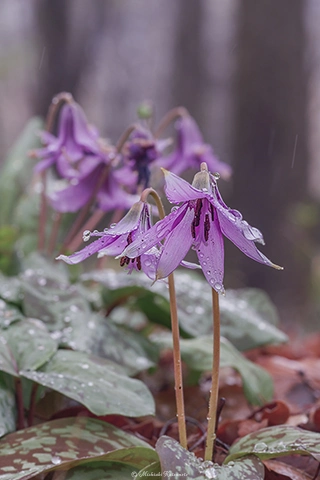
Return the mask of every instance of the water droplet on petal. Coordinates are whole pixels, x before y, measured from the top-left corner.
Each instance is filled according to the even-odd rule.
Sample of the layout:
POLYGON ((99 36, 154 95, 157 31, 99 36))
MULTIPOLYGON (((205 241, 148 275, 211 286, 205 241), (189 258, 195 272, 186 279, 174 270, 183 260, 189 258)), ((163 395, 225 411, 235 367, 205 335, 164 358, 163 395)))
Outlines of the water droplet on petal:
POLYGON ((62 460, 59 456, 55 455, 53 455, 51 459, 51 462, 55 465, 59 465, 62 461, 62 460))
POLYGON ((112 223, 110 226, 111 230, 112 229, 116 227, 116 223, 112 223))
POLYGON ((91 235, 91 232, 89 230, 85 230, 83 233, 83 241, 85 242, 89 240, 91 235))

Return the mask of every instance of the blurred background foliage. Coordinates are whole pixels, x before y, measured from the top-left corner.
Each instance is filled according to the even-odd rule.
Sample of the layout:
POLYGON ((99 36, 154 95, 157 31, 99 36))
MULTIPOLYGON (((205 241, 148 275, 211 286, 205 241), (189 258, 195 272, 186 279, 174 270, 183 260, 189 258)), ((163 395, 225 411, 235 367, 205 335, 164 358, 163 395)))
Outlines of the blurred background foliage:
POLYGON ((267 241, 263 251, 269 258, 285 267, 284 272, 275 272, 249 260, 231 245, 227 245, 225 286, 229 288, 248 286, 266 289, 279 308, 283 323, 298 328, 315 327, 320 309, 320 266, 319 233, 320 165, 318 157, 320 137, 320 65, 319 32, 320 6, 318 0, 282 0, 278 2, 247 0, 58 0, 2 0, 0 6, 0 158, 4 159, 13 142, 32 115, 45 116, 52 97, 60 91, 70 91, 85 110, 89 120, 99 128, 101 135, 115 142, 122 132, 136 117, 137 104, 146 99, 153 102, 157 120, 169 109, 183 104, 199 123, 206 141, 212 144, 217 155, 235 169, 231 183, 220 182, 227 205, 240 210, 248 222, 262 230, 267 241))

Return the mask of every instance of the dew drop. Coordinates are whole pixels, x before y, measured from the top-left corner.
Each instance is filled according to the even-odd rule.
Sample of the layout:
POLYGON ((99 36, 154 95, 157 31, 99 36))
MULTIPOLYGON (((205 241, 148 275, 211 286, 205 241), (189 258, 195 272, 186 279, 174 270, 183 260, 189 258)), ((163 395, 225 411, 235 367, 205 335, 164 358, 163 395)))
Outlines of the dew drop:
POLYGON ((177 212, 177 211, 179 207, 175 206, 173 208, 172 206, 171 212, 173 213, 177 212))
POLYGON ((55 455, 53 455, 51 459, 51 462, 55 465, 59 465, 62 461, 60 457, 55 455))
POLYGON ((111 230, 112 229, 116 227, 116 223, 112 223, 110 226, 111 230))
POLYGON ((85 242, 89 240, 91 235, 91 232, 89 230, 85 230, 83 233, 83 241, 85 242))
POLYGON ((264 443, 264 442, 261 442, 257 443, 254 447, 253 451, 259 453, 266 452, 268 448, 267 444, 264 443))

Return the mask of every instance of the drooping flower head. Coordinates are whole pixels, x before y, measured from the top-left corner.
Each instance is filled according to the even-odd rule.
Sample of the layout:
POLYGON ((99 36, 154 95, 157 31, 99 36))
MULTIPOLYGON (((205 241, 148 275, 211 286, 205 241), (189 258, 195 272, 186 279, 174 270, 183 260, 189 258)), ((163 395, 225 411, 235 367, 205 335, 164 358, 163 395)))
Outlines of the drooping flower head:
POLYGON ((114 147, 99 138, 97 130, 89 125, 82 109, 76 102, 72 101, 64 104, 59 115, 57 137, 46 131, 41 134, 45 147, 33 152, 34 157, 41 159, 34 169, 37 173, 53 167, 58 180, 51 184, 52 188, 46 193, 53 210, 60 212, 76 212, 94 198, 97 207, 106 212, 117 208, 128 209, 138 200, 138 196, 132 195, 123 188, 128 182, 124 181, 129 177, 122 168, 114 169, 117 158, 117 153, 114 147))
POLYGON ((214 153, 212 147, 203 141, 203 137, 198 126, 193 118, 189 115, 183 115, 176 123, 177 138, 176 147, 172 153, 165 157, 160 158, 157 162, 160 166, 178 175, 190 168, 198 170, 202 162, 206 162, 208 166, 209 171, 214 172, 218 172, 222 178, 227 179, 231 176, 232 170, 231 166, 219 160, 214 153))
POLYGON ((158 222, 145 234, 139 234, 131 244, 127 246, 123 253, 126 257, 134 258, 153 247, 160 244, 161 251, 157 268, 156 278, 160 279, 166 277, 175 270, 192 247, 196 250, 200 265, 205 276, 210 285, 219 293, 224 293, 223 281, 224 273, 224 236, 230 240, 246 255, 260 263, 279 269, 281 268, 273 263, 257 249, 255 242, 264 244, 263 236, 259 230, 249 225, 238 211, 228 208, 222 199, 217 186, 217 175, 210 174, 207 169, 207 165, 203 162, 200 172, 195 175, 192 185, 170 172, 164 171, 166 184, 165 189, 168 200, 172 203, 180 204, 166 217, 158 222), (159 242, 164 241, 163 245, 159 242))
POLYGON ((106 161, 106 154, 102 149, 99 140, 98 133, 93 127, 89 125, 82 109, 76 102, 73 101, 63 104, 59 115, 57 136, 45 131, 40 134, 45 147, 37 150, 33 152, 34 156, 42 160, 35 166, 35 171, 40 172, 52 166, 54 166, 59 177, 70 179, 81 178, 89 173, 94 169, 96 165, 102 161, 106 161))
POLYGON ((141 186, 146 189, 149 185, 150 177, 150 168, 153 162, 158 159, 161 153, 166 146, 171 143, 171 140, 158 140, 153 137, 151 131, 141 126, 140 126, 133 131, 125 145, 124 152, 124 159, 129 165, 132 171, 137 172, 136 186, 141 186))
POLYGON ((102 232, 94 231, 95 232, 85 231, 83 235, 84 241, 88 241, 91 237, 98 237, 100 238, 81 250, 69 256, 61 255, 56 258, 70 264, 78 264, 92 255, 97 253, 99 257, 107 255, 110 256, 121 256, 120 261, 120 265, 125 268, 130 273, 134 270, 143 271, 150 279, 155 280, 156 267, 159 255, 158 249, 153 247, 135 258, 131 258, 121 255, 126 246, 133 242, 138 235, 143 234, 151 228, 150 208, 147 203, 140 201, 133 205, 129 211, 116 225, 112 225, 107 229, 102 232))

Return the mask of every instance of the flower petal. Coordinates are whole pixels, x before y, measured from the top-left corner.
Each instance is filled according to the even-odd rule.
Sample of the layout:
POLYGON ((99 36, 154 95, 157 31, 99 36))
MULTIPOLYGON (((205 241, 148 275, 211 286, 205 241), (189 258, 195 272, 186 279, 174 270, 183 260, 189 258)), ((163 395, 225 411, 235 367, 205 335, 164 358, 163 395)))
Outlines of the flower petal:
POLYGON ((214 221, 210 222, 210 227, 208 241, 199 243, 197 250, 197 253, 203 273, 211 287, 215 289, 219 293, 224 293, 223 281, 224 273, 224 246, 223 237, 217 216, 215 216, 214 221))
POLYGON ((118 239, 106 235, 95 241, 81 250, 69 256, 63 255, 59 255, 55 260, 62 260, 69 264, 76 264, 82 261, 103 249, 108 245, 117 240, 118 239))
POLYGON ((199 199, 204 197, 204 193, 190 185, 190 184, 181 178, 174 174, 164 169, 163 170, 166 184, 165 187, 165 192, 168 199, 171 203, 176 203, 185 202, 191 200, 199 199))
POLYGON ((166 238, 160 257, 156 277, 159 279, 164 278, 171 274, 178 266, 187 254, 194 240, 191 231, 191 224, 194 218, 194 209, 188 209, 180 221, 166 238))
POLYGON ((132 243, 122 252, 121 256, 127 256, 130 258, 134 258, 139 256, 143 254, 161 242, 162 239, 169 235, 170 232, 173 227, 177 223, 182 219, 185 213, 188 208, 188 204, 185 204, 172 212, 163 219, 159 221, 152 227, 144 233, 138 234, 132 243))
MULTIPOLYGON (((246 255, 254 260, 258 262, 278 269, 282 269, 282 267, 277 266, 272 262, 262 253, 258 250, 254 242, 261 240, 260 236, 255 232, 255 237, 251 235, 252 239, 246 238, 245 233, 245 226, 243 225, 243 221, 233 216, 230 216, 227 211, 220 206, 216 211, 218 215, 220 226, 222 233, 231 241, 246 255)), ((255 229, 259 232, 260 234, 259 230, 255 229)))
POLYGON ((128 212, 116 225, 109 228, 108 233, 112 235, 121 235, 137 229, 140 221, 140 217, 144 207, 145 207, 145 203, 141 201, 135 203, 128 212))

